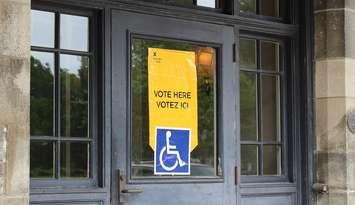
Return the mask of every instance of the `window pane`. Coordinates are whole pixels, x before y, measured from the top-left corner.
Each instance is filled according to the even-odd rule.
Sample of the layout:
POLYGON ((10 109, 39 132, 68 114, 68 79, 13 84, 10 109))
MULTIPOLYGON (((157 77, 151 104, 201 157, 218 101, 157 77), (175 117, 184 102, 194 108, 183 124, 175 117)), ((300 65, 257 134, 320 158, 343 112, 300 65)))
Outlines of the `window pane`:
POLYGON ((204 7, 215 8, 217 7, 216 2, 216 0, 144 0, 142 1, 147 1, 157 3, 164 3, 179 6, 191 7, 191 6, 195 5, 204 7))
POLYGON ((198 146, 191 152, 191 175, 200 176, 215 176, 217 168, 216 151, 216 128, 215 124, 216 120, 215 116, 216 112, 216 81, 215 77, 216 67, 216 52, 214 48, 206 47, 201 47, 185 43, 181 43, 138 39, 134 39, 132 46, 131 89, 132 103, 132 113, 131 117, 132 125, 132 176, 153 176, 154 172, 153 168, 154 152, 148 144, 149 128, 148 87, 148 48, 157 48, 172 49, 178 51, 190 51, 195 52, 196 60, 198 102, 198 146))
POLYGON ((61 112, 61 137, 89 137, 88 133, 89 111, 89 92, 88 94, 89 82, 88 80, 89 76, 89 59, 86 57, 71 55, 60 55, 60 76, 61 104, 60 108, 61 112))
POLYGON ((60 17, 60 48, 65 49, 81 51, 88 51, 88 41, 89 21, 88 17, 75 16, 71 15, 61 14, 60 17))
POLYGON ((53 142, 49 142, 31 141, 30 148, 30 177, 33 178, 53 178, 55 177, 54 166, 54 155, 55 150, 54 148, 54 144, 53 142))
POLYGON ((280 94, 279 81, 279 77, 275 76, 270 76, 262 75, 262 80, 261 84, 262 90, 262 135, 263 141, 273 141, 280 140, 280 94))
POLYGON ((241 136, 241 140, 246 141, 257 141, 257 131, 258 127, 257 118, 257 79, 256 74, 249 72, 240 72, 240 116, 241 136))
POLYGON ((240 10, 241 12, 256 13, 256 0, 240 0, 240 10))
POLYGON ((200 6, 212 8, 216 8, 216 0, 197 0, 197 5, 200 6))
POLYGON ((279 0, 261 0, 260 3, 260 14, 262 15, 275 17, 279 17, 279 0))
POLYGON ((265 145, 263 149, 263 174, 266 175, 281 175, 282 173, 282 168, 281 164, 282 160, 281 153, 281 147, 279 146, 269 145, 265 145))
POLYGON ((31 10, 31 44, 32 46, 49 47, 53 48, 54 46, 54 41, 55 21, 55 17, 54 13, 50 12, 41 11, 35 10, 31 10))
POLYGON ((277 43, 263 41, 262 40, 260 44, 261 54, 261 69, 266 70, 275 71, 279 71, 279 44, 277 43))
POLYGON ((61 160, 61 177, 80 178, 88 178, 89 176, 89 164, 90 166, 89 159, 90 161, 89 152, 89 143, 81 142, 61 142, 61 148, 60 152, 61 160))
POLYGON ((258 171, 258 147, 257 145, 241 145, 241 174, 244 175, 257 175, 259 174, 258 171))
POLYGON ((257 63, 256 40, 244 39, 240 39, 240 64, 242 68, 252 68, 256 69, 257 67, 257 63))
POLYGON ((31 52, 31 85, 30 112, 30 134, 33 136, 53 136, 53 123, 54 115, 53 117, 54 79, 54 53, 38 52, 31 52))

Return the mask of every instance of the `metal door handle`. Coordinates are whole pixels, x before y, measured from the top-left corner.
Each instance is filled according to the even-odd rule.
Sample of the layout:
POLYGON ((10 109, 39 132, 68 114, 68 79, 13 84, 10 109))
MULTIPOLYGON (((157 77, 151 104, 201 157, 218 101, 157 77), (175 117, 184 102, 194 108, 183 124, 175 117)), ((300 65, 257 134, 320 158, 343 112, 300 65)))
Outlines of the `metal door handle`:
POLYGON ((143 191, 143 189, 125 189, 121 190, 121 193, 128 194, 133 194, 142 193, 143 191))
POLYGON ((126 184, 126 178, 118 169, 117 173, 118 183, 118 192, 119 204, 121 204, 125 203, 129 194, 138 194, 143 192, 143 189, 127 189, 125 188, 126 184))

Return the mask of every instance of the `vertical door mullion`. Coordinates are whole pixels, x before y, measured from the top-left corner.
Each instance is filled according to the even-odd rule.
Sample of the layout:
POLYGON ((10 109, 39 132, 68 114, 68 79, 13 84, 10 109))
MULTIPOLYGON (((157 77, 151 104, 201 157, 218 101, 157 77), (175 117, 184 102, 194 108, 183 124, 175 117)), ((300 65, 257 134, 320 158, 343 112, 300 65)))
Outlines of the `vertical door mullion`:
MULTIPOLYGON (((61 139, 60 132, 61 128, 60 121, 61 123, 60 116, 61 118, 60 103, 61 100, 60 95, 60 53, 56 51, 55 56, 55 78, 56 84, 55 82, 56 92, 56 107, 55 105, 56 113, 56 136, 58 139, 56 142, 57 146, 56 153, 56 178, 60 179, 61 174, 60 173, 60 154, 61 150, 60 143, 60 137, 61 139)), ((55 48, 58 49, 60 48, 60 13, 56 11, 55 18, 55 48)))
POLYGON ((256 2, 256 13, 258 16, 261 12, 261 8, 260 10, 261 6, 261 1, 263 0, 256 0, 255 4, 256 2))
MULTIPOLYGON (((260 72, 257 72, 257 105, 258 113, 257 124, 258 122, 257 131, 257 141, 260 142, 262 141, 262 129, 263 131, 262 125, 263 127, 262 120, 262 90, 261 83, 262 79, 261 78, 262 76, 260 72)), ((262 164, 263 157, 262 159, 263 153, 263 146, 262 144, 258 144, 258 174, 261 175, 263 174, 263 162, 262 164)), ((261 67, 261 63, 260 56, 261 52, 260 45, 260 41, 258 40, 256 40, 257 53, 256 57, 257 63, 257 70, 260 71, 261 67)))

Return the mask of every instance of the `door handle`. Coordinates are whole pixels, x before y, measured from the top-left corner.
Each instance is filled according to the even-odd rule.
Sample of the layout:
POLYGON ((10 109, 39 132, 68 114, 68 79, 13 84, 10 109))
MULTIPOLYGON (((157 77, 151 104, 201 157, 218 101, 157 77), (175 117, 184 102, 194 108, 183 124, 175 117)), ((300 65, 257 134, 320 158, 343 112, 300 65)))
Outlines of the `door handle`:
POLYGON ((142 193, 143 191, 143 189, 125 189, 121 190, 121 193, 128 194, 133 194, 142 193))
POLYGON ((127 189, 125 188, 126 184, 126 178, 125 176, 121 174, 120 170, 118 170, 118 178, 119 182, 118 183, 118 193, 119 203, 122 204, 125 202, 128 196, 128 195, 133 194, 138 194, 143 192, 145 190, 141 189, 127 189))

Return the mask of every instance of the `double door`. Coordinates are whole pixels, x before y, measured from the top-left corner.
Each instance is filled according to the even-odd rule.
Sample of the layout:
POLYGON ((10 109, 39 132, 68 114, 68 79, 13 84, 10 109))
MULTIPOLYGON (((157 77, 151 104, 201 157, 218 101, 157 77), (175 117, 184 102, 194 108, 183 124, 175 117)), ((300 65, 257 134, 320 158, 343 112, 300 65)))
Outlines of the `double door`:
POLYGON ((155 205, 159 204, 170 205, 200 204, 209 205, 263 205, 269 204, 286 205, 297 204, 297 182, 285 177, 283 181, 260 183, 256 180, 243 184, 245 177, 240 177, 241 157, 239 110, 239 71, 234 50, 236 42, 234 27, 131 12, 113 10, 111 18, 111 98, 112 120, 111 128, 112 140, 112 161, 111 170, 112 174, 111 195, 112 204, 143 205, 155 205))

